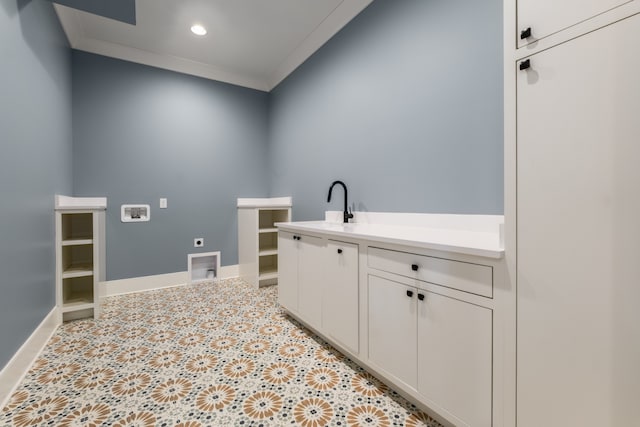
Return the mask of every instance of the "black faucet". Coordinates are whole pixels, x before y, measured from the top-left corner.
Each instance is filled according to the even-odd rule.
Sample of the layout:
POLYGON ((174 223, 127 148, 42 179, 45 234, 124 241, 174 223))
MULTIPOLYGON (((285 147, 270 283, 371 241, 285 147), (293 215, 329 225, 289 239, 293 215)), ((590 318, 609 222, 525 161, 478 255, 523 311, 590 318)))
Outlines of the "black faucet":
POLYGON ((343 181, 339 181, 341 180, 336 180, 331 184, 328 195, 327 202, 331 201, 332 190, 335 185, 339 184, 343 187, 344 191, 344 204, 343 221, 344 223, 348 223, 350 218, 352 218, 355 216, 350 212, 348 211, 347 192, 347 188, 343 181))

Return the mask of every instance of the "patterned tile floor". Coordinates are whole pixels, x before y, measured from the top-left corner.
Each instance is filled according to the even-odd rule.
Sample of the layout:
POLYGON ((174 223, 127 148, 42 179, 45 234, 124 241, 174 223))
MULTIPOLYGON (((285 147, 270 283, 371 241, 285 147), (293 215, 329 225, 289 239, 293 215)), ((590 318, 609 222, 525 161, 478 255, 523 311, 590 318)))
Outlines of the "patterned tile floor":
POLYGON ((0 415, 0 425, 7 426, 185 426, 273 426, 296 425, 307 427, 336 426, 440 426, 438 424, 283 313, 277 303, 277 286, 255 290, 239 279, 229 279, 214 284, 206 283, 107 298, 103 306, 103 317, 99 320, 88 319, 66 323, 60 327, 0 415))

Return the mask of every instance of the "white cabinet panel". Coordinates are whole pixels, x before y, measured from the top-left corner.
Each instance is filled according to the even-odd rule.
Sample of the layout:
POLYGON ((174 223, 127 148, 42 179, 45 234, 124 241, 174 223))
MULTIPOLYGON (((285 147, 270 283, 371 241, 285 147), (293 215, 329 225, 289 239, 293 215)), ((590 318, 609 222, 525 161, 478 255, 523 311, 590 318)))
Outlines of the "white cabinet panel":
POLYGON ((525 45, 534 40, 540 39, 550 35, 626 3, 633 0, 565 0, 561 1, 553 0, 517 0, 518 34, 530 27, 532 36, 526 40, 518 38, 519 46, 525 45))
POLYGON ((491 298, 493 294, 493 274, 492 267, 488 266, 427 256, 379 248, 369 248, 368 263, 369 267, 436 284, 491 298))
POLYGON ((378 367, 397 378, 412 388, 416 389, 417 373, 417 342, 416 301, 415 288, 396 282, 375 276, 369 275, 368 282, 368 322, 369 360, 378 367))
POLYGON ((278 302, 285 308, 290 311, 297 313, 298 309, 298 251, 293 233, 283 232, 279 232, 278 237, 278 302))
POLYGON ((298 315, 311 326, 320 331, 322 315, 322 300, 324 281, 325 251, 326 247, 322 238, 280 231, 278 239, 278 269, 279 273, 278 286, 278 301, 286 309, 298 315))
POLYGON ((469 425, 475 427, 492 426, 492 310, 429 292, 418 290, 418 392, 429 400, 469 425))
POLYGON ((637 425, 640 414, 637 398, 640 394, 640 310, 636 307, 640 297, 640 166, 640 78, 640 14, 532 56, 530 69, 518 72, 517 91, 517 341, 518 427, 540 426, 542 415, 546 424, 556 426, 620 426, 637 425))
POLYGON ((349 350, 356 354, 359 350, 359 303, 358 280, 358 245, 354 244, 334 241, 329 241, 327 248, 327 275, 323 298, 323 329, 333 338, 349 350))
POLYGON ((324 242, 322 238, 303 235, 298 235, 299 239, 297 240, 298 252, 298 314, 315 329, 320 330, 322 318, 322 298, 324 281, 325 249, 324 242))

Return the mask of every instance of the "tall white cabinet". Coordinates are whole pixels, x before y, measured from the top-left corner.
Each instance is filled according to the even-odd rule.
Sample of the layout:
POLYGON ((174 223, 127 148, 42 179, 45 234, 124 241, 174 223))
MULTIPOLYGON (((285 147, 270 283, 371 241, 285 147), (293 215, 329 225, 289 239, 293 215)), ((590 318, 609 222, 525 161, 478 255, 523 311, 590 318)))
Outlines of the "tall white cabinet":
POLYGON ((56 299, 60 321, 72 320, 85 317, 99 317, 100 310, 99 297, 100 299, 99 283, 105 279, 105 220, 106 198, 76 198, 57 195, 55 202, 56 236, 56 299))
POLYGON ((274 284, 278 282, 278 235, 275 223, 291 221, 291 209, 292 201, 291 197, 279 197, 277 198, 241 198, 237 199, 238 217, 238 252, 240 277, 256 287, 274 284))
POLYGON ((565 0, 561 1, 555 0, 517 0, 518 31, 517 35, 519 47, 529 44, 596 16, 634 0, 565 0))
MULTIPOLYGON (((640 421, 640 309, 640 166, 640 78, 640 8, 637 1, 599 1, 557 6, 565 12, 539 16, 553 28, 567 25, 554 22, 561 17, 572 16, 573 29, 556 37, 557 43, 507 51, 506 92, 506 189, 507 253, 514 293, 516 336, 517 426, 632 426, 640 421), (595 13, 594 7, 610 12, 583 23, 577 20, 595 13)), ((518 23, 528 18, 518 1, 518 23)), ((514 37, 508 26, 505 37, 514 37)), ((541 11, 544 6, 530 6, 541 11)))

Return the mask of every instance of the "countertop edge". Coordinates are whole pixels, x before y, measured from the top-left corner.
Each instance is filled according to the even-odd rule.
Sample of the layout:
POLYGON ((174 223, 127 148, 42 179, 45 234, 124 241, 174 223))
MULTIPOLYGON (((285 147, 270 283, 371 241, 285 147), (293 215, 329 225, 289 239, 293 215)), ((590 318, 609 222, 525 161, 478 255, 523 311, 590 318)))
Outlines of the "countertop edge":
POLYGON ((496 259, 502 259, 504 256, 504 249, 492 249, 476 247, 454 245, 432 242, 416 240, 412 240, 352 232, 328 230, 320 230, 303 224, 277 223, 276 226, 279 230, 288 231, 303 231, 313 233, 319 235, 326 235, 340 237, 345 237, 374 242, 388 243, 414 247, 475 256, 496 259))

